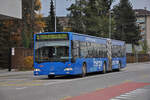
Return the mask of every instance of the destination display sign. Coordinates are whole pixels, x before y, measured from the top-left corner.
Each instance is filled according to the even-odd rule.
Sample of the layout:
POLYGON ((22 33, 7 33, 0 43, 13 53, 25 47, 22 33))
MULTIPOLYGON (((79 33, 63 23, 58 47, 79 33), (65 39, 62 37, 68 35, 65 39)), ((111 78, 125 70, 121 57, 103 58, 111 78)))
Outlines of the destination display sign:
POLYGON ((68 40, 68 34, 64 33, 59 33, 61 34, 37 34, 36 37, 37 42, 38 41, 51 40, 68 40))

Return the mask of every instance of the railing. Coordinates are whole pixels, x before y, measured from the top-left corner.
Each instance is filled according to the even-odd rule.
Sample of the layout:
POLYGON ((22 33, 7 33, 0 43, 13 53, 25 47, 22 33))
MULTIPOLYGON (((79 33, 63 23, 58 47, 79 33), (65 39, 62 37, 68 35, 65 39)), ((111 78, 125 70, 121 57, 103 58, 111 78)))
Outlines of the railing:
POLYGON ((128 53, 127 56, 127 63, 131 63, 142 62, 146 62, 150 61, 150 55, 148 54, 138 54, 128 53))

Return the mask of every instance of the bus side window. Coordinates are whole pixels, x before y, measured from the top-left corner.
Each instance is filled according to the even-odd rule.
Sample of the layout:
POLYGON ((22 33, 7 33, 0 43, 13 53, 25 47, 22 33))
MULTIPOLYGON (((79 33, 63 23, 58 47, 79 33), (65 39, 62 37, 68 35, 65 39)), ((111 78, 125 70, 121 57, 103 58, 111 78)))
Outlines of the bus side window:
POLYGON ((78 58, 79 56, 79 42, 77 41, 72 41, 72 57, 74 58, 78 58))
POLYGON ((116 46, 112 45, 112 50, 111 48, 112 52, 112 57, 115 57, 116 53, 115 55, 115 47, 116 46))
POLYGON ((90 59, 92 54, 92 49, 90 41, 89 43, 88 41, 87 46, 88 54, 87 54, 90 59))
POLYGON ((104 46, 105 48, 105 52, 104 55, 105 53, 104 57, 107 57, 107 52, 106 45, 104 46))
POLYGON ((119 46, 119 57, 121 57, 122 56, 121 51, 121 46, 119 46))

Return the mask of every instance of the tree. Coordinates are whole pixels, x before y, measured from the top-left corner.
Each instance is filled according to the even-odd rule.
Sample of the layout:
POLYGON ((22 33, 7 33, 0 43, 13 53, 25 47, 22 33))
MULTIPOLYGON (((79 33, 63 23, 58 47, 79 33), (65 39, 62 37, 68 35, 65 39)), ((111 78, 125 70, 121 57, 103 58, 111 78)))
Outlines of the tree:
POLYGON ((85 33, 85 29, 84 25, 83 21, 84 23, 83 19, 84 15, 83 17, 83 12, 84 8, 83 10, 84 4, 86 7, 87 3, 85 0, 81 0, 83 1, 76 1, 76 3, 71 5, 67 10, 70 11, 70 14, 68 15, 70 19, 69 22, 70 26, 71 25, 73 33, 74 32, 81 33, 85 33))
POLYGON ((50 8, 49 15, 46 21, 47 21, 47 27, 46 28, 48 32, 54 32, 55 30, 55 18, 54 5, 53 0, 51 0, 50 4, 50 8))
POLYGON ((67 9, 70 11, 70 21, 73 31, 81 33, 93 35, 97 36, 108 37, 108 33, 109 19, 108 19, 110 7, 113 1, 114 0, 81 0, 79 1, 78 1, 74 4, 70 5, 72 6, 67 9))
MULTIPOLYGON (((45 27, 45 31, 50 32, 54 32, 55 30, 55 17, 54 4, 53 0, 51 0, 50 5, 50 9, 48 17, 46 18, 46 22, 47 26, 45 27)), ((59 25, 59 21, 57 17, 56 20, 57 23, 56 24, 57 28, 56 26, 57 31, 62 31, 62 28, 60 24, 59 25)))
POLYGON ((10 27, 14 27, 11 25, 13 24, 12 21, 8 20, 10 21, 6 20, 8 21, 5 20, 1 20, 0 23, 0 68, 7 68, 9 65, 9 48, 11 45, 10 38, 10 34, 8 30, 8 29, 11 30, 12 28, 10 27))
POLYGON ((21 34, 23 41, 23 43, 22 43, 24 47, 28 48, 32 46, 33 40, 32 42, 33 36, 33 34, 38 32, 42 31, 45 26, 45 24, 43 20, 42 21, 42 16, 43 15, 36 13, 41 10, 41 4, 40 0, 31 0, 30 2, 26 0, 23 0, 23 18, 22 22, 20 26, 22 26, 21 29, 22 30, 21 34))
POLYGON ((122 40, 127 42, 126 43, 138 44, 138 42, 140 39, 140 33, 136 24, 136 20, 135 13, 132 8, 132 5, 129 0, 120 0, 120 3, 114 7, 113 12, 114 10, 114 16, 116 24, 116 31, 113 37, 118 40, 122 40))
POLYGON ((87 27, 87 32, 88 34, 93 33, 95 34, 91 34, 91 35, 100 36, 104 37, 108 37, 109 29, 108 30, 109 26, 108 28, 109 24, 109 13, 110 7, 112 3, 112 0, 89 0, 88 7, 88 8, 85 13, 86 17, 85 15, 86 20, 85 23, 87 27))
POLYGON ((34 33, 43 32, 45 27, 46 27, 46 24, 43 19, 43 15, 41 14, 36 14, 35 19, 35 26, 34 33))
POLYGON ((32 46, 33 40, 33 34, 42 30, 45 25, 44 21, 42 21, 42 15, 35 13, 41 9, 41 5, 40 0, 22 0, 23 7, 22 8, 23 13, 22 14, 23 18, 21 19, 10 19, 0 20, 0 63, 1 63, 0 67, 8 67, 9 64, 10 50, 11 47, 27 47, 25 48, 34 47, 32 46))
POLYGON ((141 53, 146 54, 148 53, 149 49, 148 44, 147 46, 147 41, 145 39, 144 41, 140 41, 139 44, 141 45, 142 49, 141 53))

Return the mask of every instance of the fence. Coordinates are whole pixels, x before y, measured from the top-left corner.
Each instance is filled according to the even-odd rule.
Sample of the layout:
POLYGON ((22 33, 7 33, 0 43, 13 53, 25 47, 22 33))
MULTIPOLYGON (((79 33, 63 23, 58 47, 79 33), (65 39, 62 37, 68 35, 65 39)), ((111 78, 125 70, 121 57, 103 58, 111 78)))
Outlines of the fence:
POLYGON ((11 57, 11 68, 16 69, 20 69, 25 67, 24 63, 24 59, 29 56, 33 56, 33 49, 23 48, 14 48, 14 53, 11 57))
POLYGON ((127 63, 131 63, 140 62, 145 62, 150 61, 150 55, 148 54, 139 54, 127 53, 127 63))

